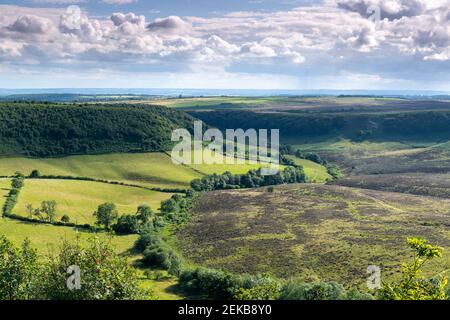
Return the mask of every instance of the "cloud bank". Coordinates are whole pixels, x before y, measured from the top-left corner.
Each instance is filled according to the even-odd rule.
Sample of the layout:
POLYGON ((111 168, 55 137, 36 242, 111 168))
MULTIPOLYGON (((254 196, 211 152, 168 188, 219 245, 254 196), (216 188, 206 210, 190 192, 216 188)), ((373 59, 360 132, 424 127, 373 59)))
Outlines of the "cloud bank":
POLYGON ((84 11, 57 9, 41 9, 1 5, 0 10, 4 13, 0 19, 0 62, 5 69, 38 70, 64 70, 76 72, 88 71, 97 68, 111 72, 173 72, 218 72, 255 74, 260 73, 301 78, 329 78, 360 74, 365 79, 386 83, 387 79, 403 81, 448 81, 450 73, 450 0, 328 0, 319 5, 296 8, 288 11, 266 12, 235 12, 207 18, 170 16, 148 21, 145 16, 129 12, 114 12, 107 18, 94 18, 84 11), (374 7, 380 10, 380 20, 372 19, 367 10, 374 7))

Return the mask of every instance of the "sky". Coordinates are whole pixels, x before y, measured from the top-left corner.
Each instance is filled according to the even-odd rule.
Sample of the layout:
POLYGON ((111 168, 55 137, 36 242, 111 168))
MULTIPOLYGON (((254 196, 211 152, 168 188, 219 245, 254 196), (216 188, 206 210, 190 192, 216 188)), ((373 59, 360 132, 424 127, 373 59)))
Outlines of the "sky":
POLYGON ((0 0, 0 88, 178 88, 213 89, 262 89, 419 90, 450 91, 450 0, 204 0, 26 0, 14 1, 0 0))

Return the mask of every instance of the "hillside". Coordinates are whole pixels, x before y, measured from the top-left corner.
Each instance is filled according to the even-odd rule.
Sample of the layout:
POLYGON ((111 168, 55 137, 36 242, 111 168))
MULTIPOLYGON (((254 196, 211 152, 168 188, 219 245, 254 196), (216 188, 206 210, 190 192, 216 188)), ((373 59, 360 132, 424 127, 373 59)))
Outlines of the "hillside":
MULTIPOLYGON (((385 280, 395 278, 400 262, 410 258, 404 244, 406 237, 421 236, 448 249, 450 248, 450 230, 448 222, 450 215, 450 200, 333 186, 308 184, 302 185, 277 186, 273 194, 264 189, 214 192, 203 195, 195 209, 192 221, 177 234, 179 248, 190 261, 205 266, 241 273, 260 273, 269 272, 279 277, 299 276, 305 280, 335 280, 348 286, 365 284, 368 265, 377 265, 383 267, 383 275, 385 280)), ((439 265, 430 265, 430 270, 447 270, 450 266, 450 257, 447 253, 439 265)))
POLYGON ((172 130, 178 128, 191 128, 193 124, 193 119, 185 113, 160 106, 141 106, 129 104, 90 104, 21 103, 5 102, 0 104, 0 154, 35 156, 57 156, 75 154, 92 154, 118 152, 131 152, 160 151, 168 149, 172 145, 171 136, 172 130))
POLYGON ((191 181, 208 174, 216 173, 220 174, 229 171, 235 174, 247 173, 250 169, 255 169, 262 166, 248 163, 244 164, 219 164, 209 165, 205 164, 197 165, 178 165, 173 163, 170 155, 160 152, 150 153, 116 153, 100 155, 78 155, 54 158, 0 157, 0 176, 11 176, 17 171, 27 174, 36 169, 43 175, 81 177, 86 177, 105 180, 116 181, 153 188, 172 189, 185 189, 189 187, 191 181))
POLYGON ((237 110, 189 111, 190 115, 222 130, 229 128, 280 129, 281 140, 287 140, 325 140, 337 136, 357 141, 370 140, 383 140, 390 141, 402 138, 411 139, 419 133, 421 139, 450 140, 450 113, 449 109, 421 111, 413 109, 397 110, 394 107, 377 112, 373 111, 342 110, 338 111, 315 111, 277 110, 264 111, 237 110))

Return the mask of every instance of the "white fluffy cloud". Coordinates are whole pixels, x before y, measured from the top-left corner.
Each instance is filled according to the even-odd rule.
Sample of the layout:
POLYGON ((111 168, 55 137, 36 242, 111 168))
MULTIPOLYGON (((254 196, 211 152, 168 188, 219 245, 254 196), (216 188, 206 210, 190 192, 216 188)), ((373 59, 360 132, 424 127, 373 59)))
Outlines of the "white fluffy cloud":
MULTIPOLYGON (((274 73, 292 74, 295 70, 317 67, 317 73, 324 73, 326 66, 337 68, 340 64, 357 68, 366 68, 368 58, 383 62, 393 56, 420 63, 447 63, 450 59, 450 0, 328 0, 322 5, 302 7, 287 11, 267 12, 237 12, 208 18, 171 16, 149 21, 143 16, 120 12, 112 13, 109 19, 93 18, 82 12, 69 12, 53 9, 32 9, 10 6, 0 6, 4 14, 0 20, 0 61, 8 64, 21 63, 39 64, 61 68, 89 68, 97 64, 115 71, 124 69, 154 71, 214 68, 231 69, 236 66, 257 70, 257 66, 264 66, 266 73, 271 65, 274 73), (382 20, 378 22, 367 19, 367 9, 370 5, 381 8, 382 20)), ((363 70, 368 73, 374 70, 363 70)))

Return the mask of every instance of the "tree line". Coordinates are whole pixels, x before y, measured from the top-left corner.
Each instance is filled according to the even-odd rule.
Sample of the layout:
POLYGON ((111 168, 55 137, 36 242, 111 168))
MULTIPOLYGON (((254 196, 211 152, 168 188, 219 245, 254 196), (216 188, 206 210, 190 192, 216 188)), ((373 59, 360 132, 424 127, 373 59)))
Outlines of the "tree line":
POLYGON ((428 135, 446 137, 450 136, 450 110, 436 110, 424 112, 420 111, 400 111, 381 113, 359 112, 309 112, 299 111, 264 113, 242 110, 215 110, 213 111, 189 111, 190 115, 224 131, 228 128, 257 129, 280 129, 280 135, 284 137, 300 138, 304 139, 311 138, 338 136, 356 140, 395 136, 400 137, 407 137, 418 132, 422 135, 428 135))
POLYGON ((262 175, 262 169, 252 170, 245 174, 233 174, 229 172, 225 172, 224 174, 214 174, 206 176, 200 179, 196 179, 191 182, 192 189, 196 191, 206 191, 232 189, 249 188, 254 188, 277 185, 295 183, 306 183, 306 178, 303 167, 287 167, 282 170, 279 170, 275 175, 262 175))

